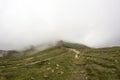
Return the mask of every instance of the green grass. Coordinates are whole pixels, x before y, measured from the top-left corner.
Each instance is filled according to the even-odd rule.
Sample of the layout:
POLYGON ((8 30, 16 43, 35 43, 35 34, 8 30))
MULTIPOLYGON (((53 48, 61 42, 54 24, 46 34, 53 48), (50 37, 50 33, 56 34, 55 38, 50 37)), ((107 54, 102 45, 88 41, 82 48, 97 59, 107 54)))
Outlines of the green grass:
POLYGON ((86 59, 85 58, 86 64, 86 66, 85 67, 87 72, 88 78, 88 80, 120 80, 120 48, 116 47, 112 47, 114 48, 109 48, 93 49, 89 50, 85 52, 84 56, 86 59))
POLYGON ((47 49, 43 51, 37 52, 37 53, 32 55, 14 58, 2 59, 0 61, 0 80, 120 80, 120 47, 105 48, 101 48, 95 49, 87 47, 83 45, 71 43, 64 42, 64 46, 63 44, 61 48, 59 45, 59 47, 57 46, 47 49), (75 52, 70 50, 71 48, 76 50, 79 51, 80 51, 79 58, 80 59, 75 59, 75 52))
POLYGON ((70 74, 73 64, 72 65, 73 60, 73 56, 70 51, 69 51, 65 49, 57 48, 52 49, 43 51, 31 56, 19 59, 13 60, 15 59, 8 61, 10 60, 2 60, 0 63, 0 80, 64 80, 68 78, 70 74))

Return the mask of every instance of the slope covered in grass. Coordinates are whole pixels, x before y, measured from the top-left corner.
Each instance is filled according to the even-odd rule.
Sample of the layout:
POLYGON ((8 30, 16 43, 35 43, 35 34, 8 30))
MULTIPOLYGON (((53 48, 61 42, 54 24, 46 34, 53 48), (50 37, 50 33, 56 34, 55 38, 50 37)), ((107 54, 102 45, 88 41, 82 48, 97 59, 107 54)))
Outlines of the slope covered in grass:
POLYGON ((32 55, 15 58, 1 59, 0 62, 0 80, 120 80, 120 47, 104 48, 96 49, 90 48, 86 46, 80 44, 64 42, 60 42, 55 46, 50 48, 42 51, 37 52, 37 53, 32 55))
POLYGON ((84 55, 85 59, 85 63, 86 63, 85 67, 87 72, 88 78, 90 80, 120 80, 120 47, 113 47, 111 48, 105 48, 97 49, 93 49, 86 51, 84 55))
POLYGON ((70 51, 64 49, 58 48, 53 48, 55 49, 48 50, 41 52, 38 53, 29 57, 18 59, 8 60, 4 60, 0 62, 0 80, 62 80, 67 79, 71 71, 72 67, 73 58, 72 58, 73 56, 70 51))

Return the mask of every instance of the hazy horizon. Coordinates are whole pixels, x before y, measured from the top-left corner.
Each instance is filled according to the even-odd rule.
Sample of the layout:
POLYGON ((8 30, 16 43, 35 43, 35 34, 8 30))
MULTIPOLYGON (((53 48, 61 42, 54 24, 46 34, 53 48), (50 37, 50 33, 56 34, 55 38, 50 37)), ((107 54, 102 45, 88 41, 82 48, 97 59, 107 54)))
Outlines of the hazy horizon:
POLYGON ((48 42, 59 40, 71 41, 72 42, 80 43, 93 47, 101 47, 116 46, 120 46, 120 0, 0 0, 0 49, 19 49, 32 45, 42 44, 48 42))

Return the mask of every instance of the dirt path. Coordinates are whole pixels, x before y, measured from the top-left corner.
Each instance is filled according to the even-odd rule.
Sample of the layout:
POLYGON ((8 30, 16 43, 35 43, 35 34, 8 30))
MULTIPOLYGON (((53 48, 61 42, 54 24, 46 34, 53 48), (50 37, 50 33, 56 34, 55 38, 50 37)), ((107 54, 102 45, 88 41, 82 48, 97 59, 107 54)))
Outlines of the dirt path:
POLYGON ((73 51, 75 56, 75 59, 79 59, 79 57, 80 51, 74 50, 76 49, 70 49, 70 51, 73 51))
POLYGON ((81 52, 75 49, 71 49, 69 50, 75 52, 73 53, 75 56, 74 63, 73 61, 74 65, 73 70, 71 76, 70 75, 70 80, 87 80, 87 78, 85 74, 84 63, 84 58, 82 54, 83 53, 79 53, 81 52))

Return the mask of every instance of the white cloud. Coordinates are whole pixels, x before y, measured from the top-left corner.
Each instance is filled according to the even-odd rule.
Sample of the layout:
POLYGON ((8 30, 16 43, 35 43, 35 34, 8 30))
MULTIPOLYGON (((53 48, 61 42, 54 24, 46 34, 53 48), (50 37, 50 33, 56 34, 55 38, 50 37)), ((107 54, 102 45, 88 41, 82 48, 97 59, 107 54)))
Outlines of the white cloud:
POLYGON ((100 47, 116 45, 120 45, 120 35, 119 37, 120 31, 119 33, 120 27, 120 8, 120 1, 118 0, 0 0, 0 49, 15 49, 24 47, 33 44, 38 44, 49 41, 54 40, 61 39, 69 41, 73 41, 86 44, 87 45, 94 47, 100 47))

